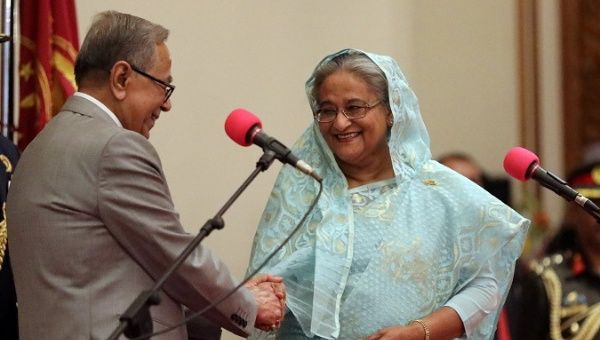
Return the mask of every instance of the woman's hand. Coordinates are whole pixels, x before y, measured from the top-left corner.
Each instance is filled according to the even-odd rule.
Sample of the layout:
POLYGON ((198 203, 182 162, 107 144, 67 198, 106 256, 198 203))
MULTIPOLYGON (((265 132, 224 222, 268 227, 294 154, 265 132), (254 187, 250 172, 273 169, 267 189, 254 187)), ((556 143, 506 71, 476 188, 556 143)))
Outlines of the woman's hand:
POLYGON ((396 326, 392 327, 384 328, 369 336, 363 340, 422 340, 426 339, 425 331, 424 331, 423 327, 415 323, 405 326, 396 326))

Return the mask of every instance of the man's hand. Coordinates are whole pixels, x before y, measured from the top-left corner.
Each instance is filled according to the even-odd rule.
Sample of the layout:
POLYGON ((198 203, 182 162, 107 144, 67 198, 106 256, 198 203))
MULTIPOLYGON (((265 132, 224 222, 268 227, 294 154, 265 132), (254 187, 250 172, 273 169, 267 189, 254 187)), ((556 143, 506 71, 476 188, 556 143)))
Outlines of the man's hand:
POLYGON ((258 307, 255 327, 265 331, 269 331, 277 328, 280 326, 285 310, 286 293, 282 278, 277 276, 266 275, 256 277, 247 282, 245 287, 249 289, 256 299, 258 307))

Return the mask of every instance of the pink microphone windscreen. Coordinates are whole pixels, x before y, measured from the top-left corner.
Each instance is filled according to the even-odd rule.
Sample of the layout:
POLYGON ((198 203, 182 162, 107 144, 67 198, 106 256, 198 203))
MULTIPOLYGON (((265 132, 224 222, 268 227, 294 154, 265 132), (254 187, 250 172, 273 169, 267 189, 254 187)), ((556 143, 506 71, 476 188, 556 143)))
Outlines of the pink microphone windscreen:
POLYGON ((525 181, 529 179, 529 176, 527 172, 532 163, 539 163, 539 159, 537 155, 530 151, 524 148, 520 147, 512 147, 507 153, 504 159, 503 165, 506 172, 511 176, 521 181, 525 181))
POLYGON ((247 138, 249 132, 255 125, 262 129, 262 124, 259 118, 247 110, 239 108, 232 111, 227 118, 225 122, 225 131, 230 138, 237 143, 243 146, 248 146, 252 144, 252 141, 247 138))

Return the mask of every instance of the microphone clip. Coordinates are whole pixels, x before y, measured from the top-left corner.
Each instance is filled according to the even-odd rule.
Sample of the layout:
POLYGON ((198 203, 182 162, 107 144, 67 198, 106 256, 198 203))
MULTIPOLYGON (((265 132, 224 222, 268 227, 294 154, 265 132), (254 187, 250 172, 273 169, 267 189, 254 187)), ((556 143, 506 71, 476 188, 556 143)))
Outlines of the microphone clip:
MULTIPOLYGON (((152 334, 153 330, 153 324, 149 309, 151 306, 159 304, 161 300, 157 291, 147 290, 142 292, 123 314, 120 316, 119 321, 125 324, 123 332, 124 335, 129 338, 136 338, 146 334, 152 334)), ((142 339, 147 339, 150 337, 145 337, 142 339)))
POLYGON ((266 171, 274 161, 277 157, 276 153, 273 151, 267 148, 263 148, 263 154, 258 160, 256 163, 256 167, 260 169, 262 171, 266 171))

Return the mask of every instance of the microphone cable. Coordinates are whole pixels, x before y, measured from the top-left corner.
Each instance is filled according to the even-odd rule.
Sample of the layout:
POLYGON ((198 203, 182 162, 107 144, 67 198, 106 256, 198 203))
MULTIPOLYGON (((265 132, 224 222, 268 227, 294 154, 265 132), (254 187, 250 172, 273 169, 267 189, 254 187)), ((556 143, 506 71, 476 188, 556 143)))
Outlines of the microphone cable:
POLYGON ((229 292, 223 296, 199 311, 193 313, 188 316, 181 322, 163 330, 139 336, 132 339, 133 340, 139 340, 148 339, 153 336, 161 335, 187 324, 190 321, 218 305, 228 298, 242 287, 260 271, 289 241, 300 229, 305 222, 308 216, 314 209, 322 193, 323 187, 322 181, 317 181, 319 185, 319 190, 315 198, 307 211, 292 231, 284 240, 263 262, 240 283, 229 292))

